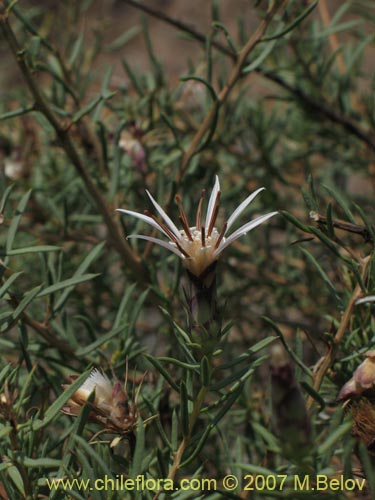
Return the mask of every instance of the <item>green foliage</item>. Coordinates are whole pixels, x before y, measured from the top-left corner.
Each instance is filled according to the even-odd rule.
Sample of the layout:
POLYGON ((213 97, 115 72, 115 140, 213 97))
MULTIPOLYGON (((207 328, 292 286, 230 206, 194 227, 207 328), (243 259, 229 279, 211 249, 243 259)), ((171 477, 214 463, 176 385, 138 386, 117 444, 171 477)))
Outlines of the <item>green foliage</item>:
MULTIPOLYGON (((103 20, 95 2, 58 2, 52 11, 41 2, 1 2, 2 70, 11 78, 1 78, 0 131, 0 498, 109 499, 125 498, 118 486, 88 489, 99 478, 109 481, 148 479, 152 487, 129 491, 125 499, 317 498, 315 491, 297 491, 292 478, 309 475, 312 487, 317 474, 365 477, 367 498, 375 499, 373 443, 375 438, 375 417, 336 400, 338 393, 375 344, 374 301, 357 302, 358 298, 375 295, 373 195, 374 183, 374 79, 370 67, 374 57, 373 4, 365 1, 321 2, 249 2, 236 30, 222 12, 224 2, 212 1, 207 33, 200 33, 186 20, 176 20, 147 3, 123 0, 149 15, 107 37, 105 23, 114 21, 114 11, 106 7, 103 20), (160 246, 125 236, 135 234, 156 235, 141 220, 115 213, 116 207, 139 212, 153 208, 145 192, 147 188, 174 221, 180 216, 174 197, 180 193, 191 227, 202 188, 209 190, 218 174, 222 188, 219 228, 247 195, 262 185, 267 189, 246 212, 247 220, 278 209, 281 214, 224 250, 214 274, 218 285, 207 286, 206 318, 213 302, 220 312, 195 325, 189 280, 181 260, 160 246), (287 454, 282 390, 271 405, 270 352, 280 343, 293 373, 284 385, 286 401, 306 403, 292 433, 298 448, 303 418, 311 424, 313 441, 303 457, 287 454), (177 80, 159 54, 151 23, 154 16, 188 40, 195 52, 177 80), (109 377, 111 406, 102 407, 100 386, 90 387, 84 403, 74 400, 94 367, 109 377), (215 478, 217 487, 158 491, 154 481, 167 478, 182 486, 181 479, 215 478), (256 477, 287 478, 282 488, 252 490, 245 487, 256 477), (126 53, 134 45, 147 70, 140 70, 126 53), (231 473, 236 485, 226 490, 222 480, 231 473), (245 20, 257 18, 257 25, 251 29, 245 20)), ((319 498, 348 499, 348 493, 327 488, 319 498)))

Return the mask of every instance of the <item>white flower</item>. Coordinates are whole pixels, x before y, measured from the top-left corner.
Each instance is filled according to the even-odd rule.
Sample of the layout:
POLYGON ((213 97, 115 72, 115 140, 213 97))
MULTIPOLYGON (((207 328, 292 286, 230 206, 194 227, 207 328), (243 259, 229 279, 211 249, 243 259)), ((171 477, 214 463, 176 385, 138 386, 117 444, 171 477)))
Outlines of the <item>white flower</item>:
POLYGON ((86 380, 76 392, 74 398, 80 401, 85 402, 88 398, 91 393, 95 390, 95 404, 100 407, 104 403, 108 403, 111 401, 113 388, 111 383, 107 376, 103 374, 98 370, 94 369, 86 380))
POLYGON ((139 235, 132 235, 127 237, 143 239, 157 244, 176 254, 182 259, 185 266, 193 275, 199 277, 207 267, 217 260, 225 248, 239 238, 278 213, 274 212, 263 215, 243 225, 229 235, 227 233, 239 216, 251 202, 265 188, 260 188, 248 196, 236 209, 229 218, 220 231, 215 226, 218 213, 221 191, 218 177, 216 176, 215 183, 209 199, 205 220, 202 219, 202 207, 205 193, 203 189, 197 211, 195 226, 190 226, 185 212, 182 206, 180 196, 175 196, 179 209, 182 229, 178 229, 170 218, 147 190, 146 191, 153 205, 163 220, 159 221, 153 214, 147 211, 143 214, 128 210, 119 209, 117 210, 142 220, 161 232, 170 240, 169 242, 149 236, 139 235))

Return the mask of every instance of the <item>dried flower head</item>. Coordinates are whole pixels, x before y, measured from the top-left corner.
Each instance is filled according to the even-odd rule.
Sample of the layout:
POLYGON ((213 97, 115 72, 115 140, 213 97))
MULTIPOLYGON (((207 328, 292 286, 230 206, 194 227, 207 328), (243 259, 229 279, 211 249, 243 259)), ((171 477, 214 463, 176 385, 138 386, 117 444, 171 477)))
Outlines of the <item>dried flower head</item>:
POLYGON ((372 403, 367 398, 361 398, 360 400, 352 403, 351 407, 351 411, 353 419, 352 434, 364 442, 371 455, 375 456, 375 409, 372 403))
MULTIPOLYGON (((63 413, 73 416, 77 416, 83 405, 90 404, 91 410, 89 417, 92 420, 105 426, 106 430, 114 431, 123 434, 132 430, 136 423, 138 416, 136 405, 130 407, 128 397, 118 380, 113 386, 107 376, 94 369, 86 380, 67 403, 67 406, 62 409, 63 413), (89 403, 87 398, 95 391, 94 401, 89 403)), ((69 377, 71 382, 78 377, 73 375, 69 377)), ((62 387, 67 388, 68 384, 62 387)))
POLYGON ((129 155, 135 166, 141 173, 145 174, 147 171, 146 152, 142 144, 142 140, 143 132, 135 123, 131 123, 128 129, 124 129, 121 133, 119 144, 120 148, 127 154, 129 155))
POLYGON ((10 391, 7 379, 4 385, 4 392, 0 394, 0 420, 13 422, 16 418, 15 405, 18 395, 17 389, 10 391))
POLYGON ((375 388, 375 350, 370 350, 365 353, 366 358, 355 370, 352 377, 342 388, 338 396, 337 400, 349 399, 361 396, 365 392, 375 388))
POLYGON ((143 239, 157 244, 174 253, 182 259, 185 266, 192 275, 200 277, 208 267, 217 261, 224 249, 236 240, 278 213, 276 212, 263 215, 243 225, 229 235, 227 233, 235 221, 245 209, 264 188, 260 188, 248 196, 236 209, 228 219, 220 230, 215 227, 217 218, 221 193, 219 180, 217 176, 208 203, 206 217, 202 218, 202 209, 205 193, 203 189, 197 210, 195 225, 190 226, 187 216, 182 206, 181 199, 177 194, 176 200, 179 210, 182 229, 178 229, 170 218, 147 190, 146 191, 153 205, 163 220, 158 220, 155 215, 147 211, 143 214, 128 210, 119 209, 117 210, 140 219, 159 231, 169 238, 169 242, 149 236, 139 235, 132 235, 127 237, 143 239))

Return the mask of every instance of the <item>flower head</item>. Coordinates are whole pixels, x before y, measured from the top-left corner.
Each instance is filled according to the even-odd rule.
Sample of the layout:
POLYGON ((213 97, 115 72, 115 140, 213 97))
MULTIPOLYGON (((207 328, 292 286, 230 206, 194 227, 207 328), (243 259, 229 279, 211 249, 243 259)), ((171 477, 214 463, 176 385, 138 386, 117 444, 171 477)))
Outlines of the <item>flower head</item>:
POLYGON ((364 392, 375 389, 375 350, 370 350, 365 353, 366 358, 355 370, 352 377, 342 388, 338 396, 338 400, 355 398, 361 396, 364 392))
MULTIPOLYGON (((90 405, 91 409, 89 418, 103 425, 108 429, 122 433, 128 432, 135 426, 138 414, 135 407, 130 408, 127 395, 118 380, 113 385, 106 375, 102 374, 99 370, 94 369, 85 381, 74 394, 62 411, 66 414, 74 416, 78 415, 82 406, 86 404, 90 395, 95 391, 95 396, 93 401, 90 405)), ((73 381, 77 376, 71 376, 69 380, 73 381)), ((62 387, 67 388, 68 384, 62 387)))
POLYGON ((190 226, 187 216, 182 206, 181 199, 177 194, 176 199, 179 209, 179 218, 183 229, 178 229, 168 215, 147 190, 147 194, 163 221, 158 220, 155 215, 148 211, 143 214, 128 210, 119 209, 117 210, 142 220, 165 235, 169 240, 168 242, 154 237, 142 235, 132 235, 127 237, 143 239, 158 244, 179 256, 183 261, 184 265, 194 276, 199 277, 212 264, 217 261, 224 249, 236 240, 278 213, 276 212, 263 215, 243 225, 228 236, 228 232, 237 218, 251 202, 264 188, 260 188, 248 196, 235 210, 220 230, 215 226, 217 218, 221 193, 219 180, 216 175, 215 183, 208 202, 206 217, 202 217, 202 207, 206 191, 202 191, 198 207, 194 226, 190 226))

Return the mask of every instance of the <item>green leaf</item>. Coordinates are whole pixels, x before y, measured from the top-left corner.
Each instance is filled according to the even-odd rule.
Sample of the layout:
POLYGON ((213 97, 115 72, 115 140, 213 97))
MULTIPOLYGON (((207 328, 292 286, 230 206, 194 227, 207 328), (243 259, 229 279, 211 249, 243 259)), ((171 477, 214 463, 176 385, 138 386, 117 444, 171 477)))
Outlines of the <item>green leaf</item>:
POLYGON ((339 295, 338 295, 334 286, 327 275, 313 255, 307 250, 305 248, 299 247, 302 252, 315 268, 316 269, 326 285, 328 289, 333 295, 336 300, 340 306, 344 306, 341 299, 339 295))
POLYGON ((2 121, 19 116, 25 115, 26 114, 34 110, 34 105, 30 105, 25 107, 17 109, 17 110, 7 112, 0 115, 0 121, 2 121))
POLYGON ((183 368, 189 370, 191 370, 197 372, 199 371, 200 364, 191 364, 181 361, 177 359, 165 356, 162 356, 157 358, 159 362, 160 361, 167 362, 183 368))
POLYGON ((79 357, 84 357, 100 347, 105 343, 109 341, 116 336, 122 332, 124 328, 124 325, 120 325, 122 326, 113 329, 107 333, 101 336, 95 341, 88 345, 78 348, 74 353, 79 357))
POLYGON ((116 50, 121 48, 125 45, 132 39, 138 35, 142 30, 141 26, 135 25, 123 33, 113 41, 106 47, 106 50, 111 51, 116 50))
POLYGON ((10 252, 13 246, 15 236, 17 232, 20 221, 28 202, 31 195, 31 190, 24 195, 19 203, 15 214, 11 222, 8 233, 7 237, 6 246, 6 255, 10 252))
POLYGON ((144 91, 142 85, 141 78, 137 75, 135 73, 125 59, 123 59, 122 62, 124 69, 135 90, 139 96, 143 96, 144 95, 144 91))
MULTIPOLYGON (((255 365, 261 363, 258 359, 251 367, 245 366, 224 378, 220 380, 211 386, 211 390, 215 391, 219 390, 236 381, 239 382, 247 378, 252 375, 255 370, 255 365)), ((260 359, 264 362, 264 357, 260 359)))
POLYGON ((27 307, 34 299, 39 293, 43 285, 39 285, 25 294, 23 298, 12 314, 13 321, 17 320, 27 307))
POLYGON ((145 455, 145 427, 142 420, 139 418, 137 423, 136 444, 132 464, 131 469, 129 473, 130 477, 134 479, 143 472, 142 466, 143 458, 145 455))
POLYGON ((203 386, 208 387, 210 384, 211 375, 210 370, 210 364, 208 360, 207 356, 204 356, 201 361, 201 365, 200 367, 201 369, 200 374, 201 378, 201 382, 203 386))
POLYGON ((96 97, 89 103, 79 111, 73 115, 72 119, 72 123, 77 123, 79 120, 92 111, 104 100, 108 100, 115 95, 116 95, 116 92, 107 92, 102 95, 100 95, 96 97))
POLYGON ((24 485, 22 477, 17 467, 13 465, 10 466, 10 467, 6 469, 7 474, 22 496, 22 498, 26 498, 24 485))
POLYGON ((266 46, 263 50, 258 57, 257 57, 248 65, 243 68, 242 72, 243 74, 247 74, 253 71, 259 67, 270 53, 271 53, 276 43, 276 41, 274 41, 270 43, 266 45, 266 46))
POLYGON ((260 424, 260 423, 253 421, 252 420, 251 425, 251 426, 254 430, 256 434, 257 435, 261 436, 268 445, 271 451, 275 453, 280 453, 280 448, 278 443, 278 439, 267 429, 260 424))
POLYGON ((308 233, 311 233, 310 226, 304 224, 298 220, 295 216, 288 212, 283 210, 280 211, 280 212, 282 216, 286 219, 291 223, 301 230, 308 233))
POLYGON ((60 396, 56 399, 48 409, 45 414, 44 418, 41 420, 39 419, 32 422, 31 425, 32 429, 35 431, 39 430, 45 427, 54 419, 61 409, 66 403, 73 395, 84 382, 90 374, 91 370, 88 370, 82 374, 75 380, 70 384, 68 388, 64 390, 60 396))
POLYGON ((82 52, 83 45, 84 39, 84 34, 82 31, 77 37, 72 49, 71 54, 69 57, 68 63, 70 67, 74 64, 77 58, 82 52))
POLYGON ((182 468, 186 466, 193 461, 203 448, 203 447, 207 440, 211 431, 213 430, 215 426, 211 424, 209 424, 204 431, 197 445, 193 451, 187 459, 182 462, 180 467, 182 468))
POLYGON ((353 205, 356 210, 363 221, 367 229, 368 233, 368 240, 372 242, 373 244, 375 241, 375 233, 374 226, 371 225, 367 216, 360 206, 358 204, 354 203, 353 204, 353 205))
POLYGON ((0 372, 0 384, 3 384, 4 381, 9 374, 9 373, 11 370, 11 365, 9 364, 7 365, 5 365, 0 372))
POLYGON ((311 227, 311 232, 316 236, 338 257, 343 261, 350 265, 351 265, 351 263, 350 259, 343 256, 340 252, 335 244, 319 229, 312 226, 311 227))
MULTIPOLYGON (((59 478, 64 477, 72 461, 72 460, 76 458, 75 452, 76 444, 73 437, 80 436, 83 432, 84 428, 89 416, 90 410, 89 405, 85 405, 82 409, 77 417, 74 421, 73 426, 69 430, 67 434, 68 438, 64 456, 63 455, 62 463, 57 472, 56 477, 59 478)), ((50 500, 54 499, 58 495, 59 489, 50 492, 50 500)), ((88 399, 90 401, 91 394, 88 399)))
POLYGON ((100 470, 109 478, 113 479, 113 475, 110 468, 107 463, 99 454, 94 447, 89 444, 87 440, 78 435, 72 435, 72 438, 76 445, 83 449, 86 455, 91 458, 92 462, 97 464, 100 470))
POLYGON ((268 336, 255 344, 237 357, 233 360, 227 363, 224 363, 217 368, 221 370, 223 369, 227 369, 232 367, 246 360, 251 357, 258 352, 267 347, 272 343, 280 337, 277 336, 268 336))
POLYGON ((331 187, 323 184, 322 187, 331 194, 331 195, 339 205, 341 207, 349 221, 353 223, 354 224, 356 224, 356 221, 344 198, 338 191, 331 187))
POLYGON ((0 289, 0 298, 1 298, 6 294, 8 290, 12 285, 17 278, 22 274, 22 270, 21 272, 18 272, 11 275, 8 279, 2 286, 0 289))
POLYGON ((79 284, 83 282, 89 281, 101 275, 98 273, 96 274, 86 274, 78 276, 73 277, 69 279, 54 284, 44 289, 39 293, 38 297, 40 298, 45 296, 70 287, 74 287, 79 284))
POLYGON ((324 400, 316 390, 309 384, 305 381, 301 381, 301 385, 306 391, 320 406, 319 412, 320 411, 321 411, 325 408, 326 404, 324 400))
POLYGON ((13 249, 6 253, 7 256, 11 256, 27 254, 32 253, 40 253, 53 252, 60 251, 61 247, 54 246, 50 245, 39 245, 41 246, 22 247, 24 248, 13 249))
POLYGON ((171 435, 171 440, 172 448, 173 450, 177 450, 178 442, 178 418, 177 414, 176 409, 173 409, 172 416, 171 435))
POLYGON ((192 80, 201 83, 208 89, 211 96, 215 103, 218 99, 217 95, 215 91, 215 90, 209 82, 203 78, 195 75, 185 75, 187 76, 180 77, 180 80, 184 82, 192 80))
POLYGON ((352 427, 352 421, 346 421, 340 425, 337 429, 332 431, 328 436, 325 442, 319 446, 317 452, 319 456, 325 455, 332 447, 333 445, 347 434, 352 427))
POLYGON ((130 299, 134 296, 134 292, 136 285, 136 283, 131 284, 133 285, 128 286, 119 306, 117 310, 116 316, 113 324, 114 328, 119 327, 122 322, 126 321, 126 315, 128 307, 130 307, 130 299))
POLYGON ((158 360, 147 354, 143 354, 143 355, 158 371, 166 380, 171 386, 172 388, 178 392, 179 392, 179 388, 177 384, 174 381, 168 371, 164 369, 164 368, 158 360))
POLYGON ((326 214, 327 220, 327 228, 328 234, 330 238, 334 238, 335 235, 334 230, 332 214, 332 204, 328 202, 326 214))
POLYGON ((230 409, 234 403, 238 398, 240 395, 242 391, 242 384, 237 387, 237 389, 232 392, 228 393, 224 404, 220 406, 222 408, 218 411, 213 420, 212 425, 215 426, 220 422, 225 415, 230 409))
POLYGON ((180 418, 182 430, 183 434, 185 437, 189 435, 189 412, 188 407, 189 399, 186 385, 184 381, 181 381, 180 386, 180 418))
POLYGON ((5 190, 2 196, 0 204, 0 214, 3 214, 7 201, 11 193, 11 192, 15 186, 15 184, 10 184, 5 190))
POLYGON ((375 477, 372 458, 369 453, 364 442, 360 441, 358 443, 358 449, 361 462, 367 481, 369 488, 371 491, 371 498, 373 499, 375 496, 375 477))
MULTIPOLYGON (((94 247, 84 259, 78 267, 73 275, 73 278, 82 276, 93 262, 99 257, 105 245, 105 242, 102 242, 94 247)), ((60 296, 56 301, 53 311, 55 313, 61 309, 65 303, 70 293, 74 290, 74 285, 66 289, 60 296)), ((118 325, 114 325, 115 328, 118 325)))
POLYGON ((22 463, 25 467, 30 468, 42 468, 47 469, 49 468, 53 469, 60 466, 61 464, 61 460, 59 459, 54 459, 46 457, 38 458, 23 457, 22 459, 22 463))
POLYGON ((317 5, 319 0, 315 0, 312 4, 308 5, 306 9, 302 11, 302 13, 291 23, 286 27, 275 34, 261 39, 261 42, 263 42, 277 39, 282 37, 291 31, 297 26, 314 10, 317 5))
POLYGON ((299 358, 291 349, 286 341, 282 332, 278 326, 271 318, 262 315, 262 319, 267 323, 268 323, 278 336, 283 344, 286 350, 290 356, 298 365, 306 375, 310 378, 312 378, 312 374, 310 370, 299 358))

